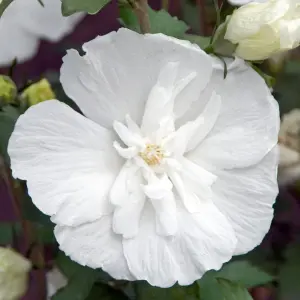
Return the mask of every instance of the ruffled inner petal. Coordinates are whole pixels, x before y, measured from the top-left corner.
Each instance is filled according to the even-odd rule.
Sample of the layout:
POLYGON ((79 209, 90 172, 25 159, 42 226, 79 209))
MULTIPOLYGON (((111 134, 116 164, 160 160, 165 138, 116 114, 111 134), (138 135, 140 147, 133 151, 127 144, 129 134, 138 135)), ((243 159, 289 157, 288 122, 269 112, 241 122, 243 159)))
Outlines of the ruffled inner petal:
POLYGON ((168 236, 176 234, 178 226, 177 222, 176 209, 176 204, 173 193, 172 189, 173 185, 169 179, 165 174, 162 178, 156 178, 152 181, 146 185, 144 187, 145 194, 149 197, 155 211, 156 219, 156 230, 159 235, 168 236))
POLYGON ((145 199, 146 198, 143 190, 142 189, 143 178, 140 171, 138 166, 135 165, 128 162, 129 163, 125 164, 118 177, 111 191, 111 201, 116 205, 113 216, 113 229, 115 233, 122 234, 124 238, 131 238, 137 235, 139 228, 140 216, 142 211, 144 207, 145 199))
POLYGON ((181 161, 181 170, 177 171, 171 170, 169 174, 174 186, 182 201, 187 210, 191 213, 201 212, 203 204, 204 204, 212 200, 212 186, 216 180, 217 177, 200 166, 195 164, 187 159, 183 158, 181 161))
POLYGON ((221 106, 221 97, 214 92, 213 93, 203 112, 193 121, 190 121, 181 126, 176 132, 173 139, 172 139, 167 143, 167 147, 170 147, 176 156, 182 156, 184 153, 192 150, 206 137, 213 127, 219 115, 221 106))

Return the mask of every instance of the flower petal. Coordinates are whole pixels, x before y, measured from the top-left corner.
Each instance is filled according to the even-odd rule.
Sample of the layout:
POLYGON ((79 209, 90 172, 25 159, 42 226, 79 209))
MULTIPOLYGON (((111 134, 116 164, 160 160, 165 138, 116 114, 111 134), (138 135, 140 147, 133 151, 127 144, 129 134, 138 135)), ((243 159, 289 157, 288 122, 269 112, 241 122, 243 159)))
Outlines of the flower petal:
POLYGON ((174 104, 173 93, 174 88, 179 66, 179 62, 169 62, 163 67, 158 76, 158 80, 151 90, 148 99, 146 103, 143 117, 141 127, 142 132, 147 136, 151 135, 158 130, 162 121, 166 118, 172 117, 174 104))
POLYGON ((256 34, 250 37, 239 42, 235 52, 237 56, 250 61, 257 61, 264 60, 277 53, 280 51, 280 39, 279 32, 278 28, 267 25, 261 27, 260 31, 256 34))
POLYGON ((138 232, 139 228, 139 224, 141 212, 144 206, 145 200, 145 195, 143 190, 141 186, 143 182, 143 178, 138 166, 134 164, 130 161, 127 161, 124 165, 118 176, 115 181, 110 193, 110 197, 111 201, 116 207, 114 211, 113 218, 113 228, 114 232, 118 234, 122 234, 124 238, 131 238, 135 236, 138 232))
POLYGON ((183 209, 179 209, 177 216, 179 224, 177 234, 171 238, 157 235, 153 222, 154 212, 149 204, 145 209, 141 222, 141 228, 137 237, 123 241, 124 253, 130 270, 138 280, 146 280, 152 285, 162 287, 171 287, 177 280, 180 285, 188 285, 202 277, 205 272, 211 269, 219 269, 223 263, 230 259, 234 250, 236 244, 236 240, 231 226, 224 216, 210 203, 206 203, 203 207, 202 212, 197 214, 189 214, 183 209))
POLYGON ((127 201, 133 202, 137 202, 137 200, 133 200, 138 196, 135 194, 138 183, 139 184, 138 180, 140 176, 140 172, 139 169, 140 167, 128 160, 123 166, 120 171, 113 184, 110 191, 110 200, 113 205, 117 206, 121 206, 126 205, 127 201), (133 198, 132 200, 129 198, 133 198))
POLYGON ((61 1, 57 0, 43 0, 43 6, 38 3, 34 0, 14 0, 14 2, 10 5, 15 7, 13 7, 15 15, 13 17, 15 22, 21 22, 21 26, 27 31, 38 38, 40 38, 55 42, 59 41, 63 36, 69 34, 73 30, 77 23, 83 19, 84 15, 83 13, 76 13, 71 16, 67 17, 62 16, 61 9, 61 1))
MULTIPOLYGON (((0 65, 3 66, 11 65, 14 59, 17 58, 19 63, 32 57, 36 53, 38 46, 38 41, 36 37, 27 32, 18 24, 12 24, 12 17, 10 13, 5 13, 1 16, 0 23, 0 40, 2 41, 1 45, 0 58, 0 65)), ((9 7, 5 10, 8 11, 9 7)))
POLYGON ((0 19, 0 38, 1 42, 0 61, 0 65, 10 65, 16 57, 19 63, 30 58, 35 55, 38 49, 39 39, 43 38, 47 40, 56 41, 60 40, 63 36, 71 32, 75 26, 84 16, 83 14, 75 14, 69 17, 63 17, 61 13, 61 0, 43 0, 44 6, 43 8, 36 0, 14 0, 6 9, 0 19))
POLYGON ((209 202, 212 198, 212 192, 211 185, 216 181, 217 177, 203 168, 192 162, 188 160, 183 158, 181 161, 181 172, 170 171, 169 173, 175 187, 184 204, 185 208, 191 213, 201 212, 203 203, 209 202))
MULTIPOLYGON (((251 68, 246 63, 239 59, 239 64, 235 63, 235 68, 230 69, 225 80, 223 77, 223 67, 219 61, 220 69, 216 68, 211 81, 211 86, 207 90, 214 89, 221 96, 222 102, 221 110, 218 118, 213 128, 207 136, 199 145, 196 149, 188 153, 187 158, 202 165, 200 160, 219 168, 227 168, 246 167, 257 163, 277 144, 279 127, 280 123, 278 105, 272 96, 263 79, 251 68)), ((195 114, 199 109, 196 105, 191 108, 191 114, 195 114)), ((200 109, 202 109, 202 104, 200 104, 200 109)))
POLYGON ((220 111, 221 107, 221 100, 220 96, 215 93, 213 93, 209 101, 205 107, 203 112, 198 116, 196 120, 188 122, 181 126, 176 132, 172 146, 174 150, 175 155, 180 156, 189 151, 193 149, 206 137, 213 127, 216 121, 220 111))
POLYGON ((207 85, 212 69, 211 58, 199 48, 187 42, 183 42, 160 34, 146 35, 141 35, 127 29, 122 29, 95 39, 83 45, 86 55, 82 57, 74 50, 68 52, 64 58, 64 62, 61 71, 61 81, 67 95, 75 101, 85 115, 91 119, 106 127, 111 127, 114 120, 122 121, 128 113, 136 123, 140 124, 143 114, 145 104, 151 90, 157 81, 161 69, 170 62, 185 62, 179 68, 178 81, 187 77, 195 70, 201 70, 188 88, 180 92, 175 102, 175 113, 189 106, 189 103, 197 99, 201 90, 207 85))
POLYGON ((96 221, 76 227, 56 226, 54 232, 60 248, 63 251, 75 261, 82 265, 85 265, 95 269, 97 268, 101 268, 106 272, 116 279, 133 280, 135 279, 129 270, 123 253, 122 240, 121 236, 114 233, 111 226, 112 216, 105 216, 96 221))
POLYGON ((145 193, 149 198, 152 204, 155 211, 156 217, 156 226, 157 234, 167 236, 176 234, 178 228, 176 212, 176 205, 172 189, 173 185, 169 179, 165 174, 162 178, 157 178, 153 181, 144 186, 145 193))
POLYGON ((51 215, 54 222, 70 226, 92 221, 104 214, 110 213, 112 208, 108 200, 108 192, 120 168, 120 159, 112 147, 112 136, 109 131, 80 115, 66 105, 56 100, 51 100, 36 105, 28 109, 18 120, 9 142, 8 150, 11 160, 11 166, 14 177, 27 181, 29 192, 35 205, 46 214, 51 215))
POLYGON ((277 164, 278 158, 276 146, 265 158, 256 165, 245 169, 239 169, 222 171, 218 172, 218 179, 213 187, 214 192, 217 196, 213 199, 215 204, 230 221, 238 239, 238 243, 235 252, 236 255, 246 253, 251 250, 260 243, 269 229, 273 216, 273 205, 278 194, 277 177, 277 164))

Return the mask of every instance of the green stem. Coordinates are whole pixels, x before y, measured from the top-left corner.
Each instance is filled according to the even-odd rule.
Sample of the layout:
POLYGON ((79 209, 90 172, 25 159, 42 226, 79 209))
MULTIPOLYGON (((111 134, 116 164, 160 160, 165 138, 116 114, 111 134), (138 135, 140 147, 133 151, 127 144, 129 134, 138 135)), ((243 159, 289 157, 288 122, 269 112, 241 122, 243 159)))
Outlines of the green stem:
POLYGON ((169 0, 162 0, 162 9, 164 9, 166 11, 170 10, 169 9, 169 0))
POLYGON ((133 4, 133 8, 136 15, 138 19, 140 26, 141 31, 143 34, 148 33, 150 33, 151 29, 150 25, 150 21, 148 11, 148 4, 147 0, 136 0, 133 4))

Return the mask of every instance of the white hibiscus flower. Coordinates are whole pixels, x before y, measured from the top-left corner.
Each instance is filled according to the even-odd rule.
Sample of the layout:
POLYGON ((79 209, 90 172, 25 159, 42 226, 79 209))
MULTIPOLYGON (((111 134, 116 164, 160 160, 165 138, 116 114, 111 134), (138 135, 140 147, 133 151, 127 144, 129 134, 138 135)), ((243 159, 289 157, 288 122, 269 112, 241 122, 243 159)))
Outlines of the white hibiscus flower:
POLYGON ((218 269, 234 255, 247 252, 259 244, 268 230, 273 216, 273 205, 277 192, 277 155, 276 147, 279 124, 278 107, 262 78, 242 60, 228 62, 228 76, 223 80, 223 64, 205 53, 195 45, 159 34, 143 36, 125 29, 121 29, 87 43, 83 47, 86 54, 82 57, 73 49, 65 56, 61 72, 61 81, 66 92, 77 104, 85 116, 80 115, 64 104, 56 100, 47 101, 32 107, 18 120, 9 144, 13 176, 27 181, 29 191, 34 203, 56 223, 55 235, 63 251, 80 264, 103 269, 117 279, 144 280, 155 286, 168 287, 174 284, 188 285, 201 277, 207 270, 218 269))
POLYGON ((61 0, 43 0, 44 7, 36 0, 14 0, 4 12, 0 19, 0 38, 1 42, 0 57, 0 66, 9 65, 17 57, 18 62, 22 62, 34 56, 38 48, 40 39, 57 42, 64 36, 72 31, 76 24, 81 20, 84 15, 82 14, 75 14, 69 17, 63 17, 61 11, 61 0))

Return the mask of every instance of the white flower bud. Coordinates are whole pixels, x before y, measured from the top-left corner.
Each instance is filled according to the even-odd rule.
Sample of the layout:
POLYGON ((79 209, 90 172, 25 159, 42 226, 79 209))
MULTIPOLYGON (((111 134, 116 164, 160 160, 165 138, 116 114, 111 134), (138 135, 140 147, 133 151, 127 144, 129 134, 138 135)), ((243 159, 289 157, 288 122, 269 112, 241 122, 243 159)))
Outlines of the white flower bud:
POLYGON ((263 3, 255 2, 249 3, 235 10, 228 24, 225 38, 233 43, 238 45, 236 49, 236 55, 246 60, 254 61, 266 59, 275 54, 298 47, 300 40, 300 12, 297 2, 290 0, 270 0, 263 3))
POLYGON ((4 248, 0 247, 0 300, 19 300, 23 296, 27 289, 28 285, 28 274, 31 268, 31 263, 25 258, 13 250, 9 248, 4 248))
POLYGON ((280 155, 279 170, 278 179, 281 184, 286 184, 294 181, 300 178, 300 109, 295 109, 288 113, 284 115, 282 119, 279 135, 280 155))

